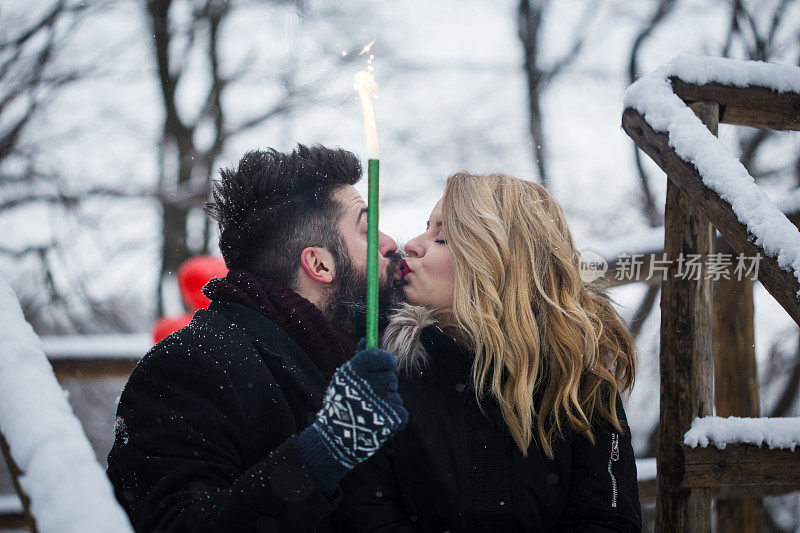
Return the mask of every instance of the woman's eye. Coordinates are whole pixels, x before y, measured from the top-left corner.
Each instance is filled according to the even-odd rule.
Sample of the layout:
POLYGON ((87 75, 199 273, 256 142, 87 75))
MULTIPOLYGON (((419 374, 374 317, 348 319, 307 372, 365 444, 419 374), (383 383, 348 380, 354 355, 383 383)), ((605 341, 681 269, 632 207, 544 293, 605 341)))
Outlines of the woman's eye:
POLYGON ((447 244, 447 240, 443 239, 438 239, 434 241, 434 242, 438 244, 447 244))

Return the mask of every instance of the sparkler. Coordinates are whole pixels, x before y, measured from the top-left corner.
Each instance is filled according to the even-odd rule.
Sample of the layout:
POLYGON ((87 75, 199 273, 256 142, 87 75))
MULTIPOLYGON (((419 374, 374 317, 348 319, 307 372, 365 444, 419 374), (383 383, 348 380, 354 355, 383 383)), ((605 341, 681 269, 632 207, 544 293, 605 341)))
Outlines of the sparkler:
POLYGON ((366 70, 356 72, 354 80, 354 86, 362 106, 368 151, 368 238, 367 261, 367 305, 366 328, 366 348, 376 348, 378 343, 378 289, 379 285, 378 268, 379 253, 378 248, 378 234, 379 166, 377 132, 374 111, 370 100, 377 94, 378 86, 373 76, 372 61, 374 57, 370 52, 374 40, 362 48, 360 55, 369 54, 366 70))

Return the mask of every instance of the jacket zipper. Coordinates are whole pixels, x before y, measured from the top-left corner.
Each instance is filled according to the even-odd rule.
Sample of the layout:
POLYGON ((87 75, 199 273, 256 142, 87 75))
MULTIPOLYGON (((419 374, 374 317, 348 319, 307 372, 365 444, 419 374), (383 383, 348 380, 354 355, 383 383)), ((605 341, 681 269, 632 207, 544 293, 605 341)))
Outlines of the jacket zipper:
POLYGON ((616 433, 612 433, 611 448, 608 464, 608 470, 611 480, 612 487, 611 502, 611 508, 617 508, 617 481, 612 469, 613 463, 619 460, 619 435, 616 433))

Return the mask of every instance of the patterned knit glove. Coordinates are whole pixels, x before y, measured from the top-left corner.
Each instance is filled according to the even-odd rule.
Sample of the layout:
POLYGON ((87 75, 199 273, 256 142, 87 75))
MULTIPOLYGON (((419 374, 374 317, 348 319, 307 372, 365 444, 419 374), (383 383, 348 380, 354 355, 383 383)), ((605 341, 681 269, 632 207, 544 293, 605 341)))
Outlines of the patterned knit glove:
POLYGON ((328 387, 322 409, 317 413, 316 421, 297 437, 298 448, 312 477, 323 492, 329 495, 333 493, 341 478, 358 464, 371 456, 395 433, 404 427, 408 419, 408 413, 402 405, 395 369, 396 359, 392 353, 379 349, 362 350, 336 371, 328 387))

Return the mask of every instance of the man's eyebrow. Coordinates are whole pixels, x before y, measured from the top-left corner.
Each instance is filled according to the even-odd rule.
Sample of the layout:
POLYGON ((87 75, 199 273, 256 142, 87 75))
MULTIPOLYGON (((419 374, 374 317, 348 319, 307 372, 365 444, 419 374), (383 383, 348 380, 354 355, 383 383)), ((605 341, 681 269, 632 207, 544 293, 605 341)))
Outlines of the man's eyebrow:
POLYGON ((367 207, 363 207, 360 211, 358 216, 357 223, 358 224, 359 224, 362 216, 368 212, 368 211, 367 207))

